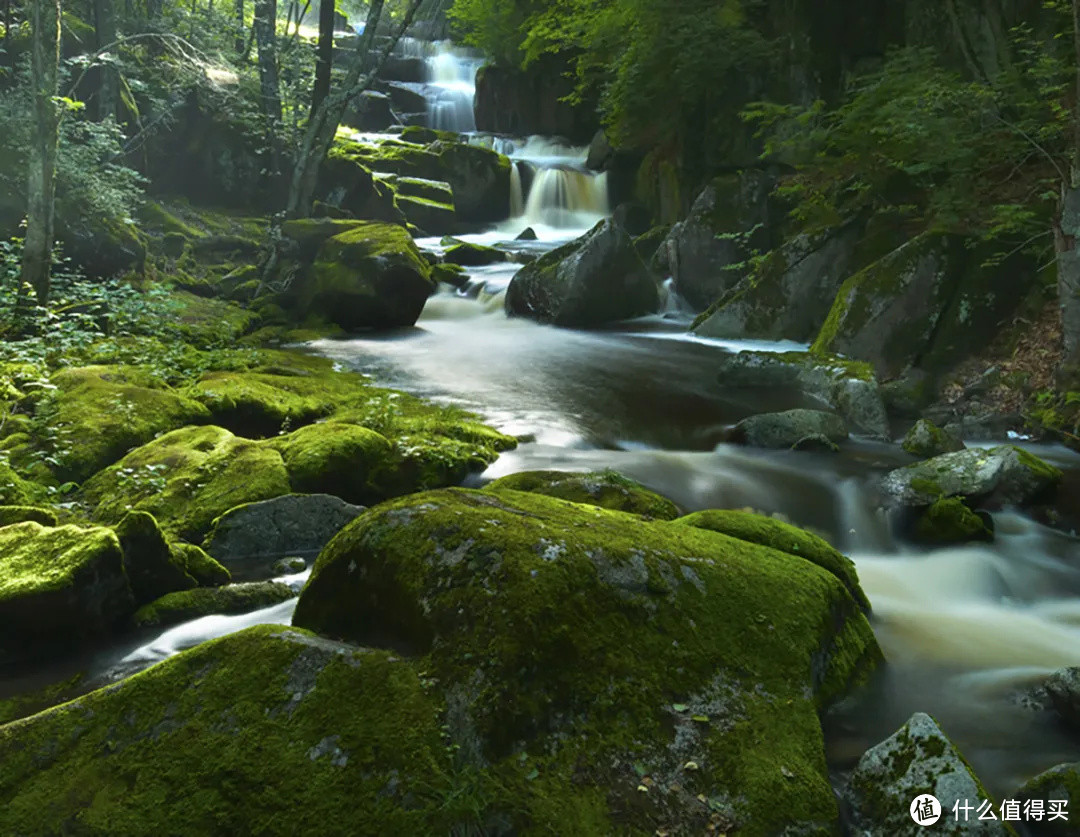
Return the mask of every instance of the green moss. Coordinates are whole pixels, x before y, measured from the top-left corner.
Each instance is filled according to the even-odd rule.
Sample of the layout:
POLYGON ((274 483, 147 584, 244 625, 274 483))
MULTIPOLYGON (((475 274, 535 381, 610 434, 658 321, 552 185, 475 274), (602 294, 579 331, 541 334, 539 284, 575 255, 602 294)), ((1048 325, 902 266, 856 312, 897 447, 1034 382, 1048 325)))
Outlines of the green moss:
POLYGON ((495 248, 466 242, 451 245, 444 253, 443 262, 465 266, 482 266, 507 261, 507 253, 495 248))
POLYGON ((45 438, 55 461, 59 480, 81 481, 117 460, 132 448, 149 441, 161 433, 184 425, 206 422, 210 416, 206 408, 194 401, 157 384, 145 369, 138 367, 112 366, 92 366, 59 371, 50 378, 56 389, 38 404, 35 419, 36 435, 45 438))
POLYGON ((0 726, 30 715, 63 702, 78 690, 84 679, 84 674, 78 673, 67 679, 30 692, 21 693, 5 699, 0 699, 0 726))
POLYGON ((176 542, 170 545, 175 560, 181 563, 186 573, 201 587, 216 587, 227 584, 231 581, 231 575, 229 571, 200 547, 193 544, 181 542, 176 542))
POLYGON ((378 485, 380 477, 395 466, 393 447, 387 439, 374 431, 357 425, 330 421, 306 427, 267 443, 282 454, 293 491, 301 493, 329 493, 353 503, 368 503, 385 497, 378 485))
POLYGON ((822 538, 779 520, 762 515, 740 510, 705 510, 681 517, 675 522, 725 534, 748 542, 762 545, 809 561, 834 575, 866 612, 870 612, 870 603, 860 587, 854 563, 822 538))
POLYGON ((987 527, 982 519, 965 504, 959 497, 940 498, 922 513, 915 527, 914 532, 919 541, 936 544, 947 544, 993 540, 993 534, 987 527))
POLYGON ((512 490, 537 493, 579 503, 641 515, 648 518, 663 520, 670 520, 679 516, 680 512, 673 502, 616 472, 610 471, 582 474, 553 471, 532 471, 513 474, 495 480, 485 486, 486 491, 512 490))
POLYGON ((0 503, 11 506, 25 506, 44 501, 47 497, 48 493, 45 487, 22 477, 16 471, 6 464, 0 461, 0 503))
POLYGON ((279 452, 258 443, 237 437, 221 427, 207 426, 173 431, 131 452, 115 465, 97 474, 82 486, 78 498, 90 508, 94 519, 117 523, 129 510, 138 509, 152 513, 168 535, 198 542, 208 530, 213 519, 234 506, 290 493, 288 476, 279 452))
POLYGON ((1018 447, 1014 447, 1020 462, 1040 480, 1055 483, 1060 481, 1063 477, 1063 472, 1059 469, 1027 451, 1018 447))
POLYGON ((564 833, 650 833, 663 826, 683 834, 703 832, 710 810, 679 802, 705 792, 724 813, 728 828, 766 835, 796 822, 834 831, 838 817, 826 770, 818 712, 865 675, 881 657, 864 614, 837 577, 812 563, 744 540, 682 524, 659 522, 535 494, 451 489, 392 501, 370 510, 344 529, 320 555, 293 617, 296 624, 361 643, 376 642, 411 651, 460 707, 450 728, 456 742, 519 791, 519 803, 534 834, 555 826, 564 833), (647 796, 636 790, 645 774, 653 780, 647 796))
POLYGON ((85 834, 241 834, 288 835, 326 833, 328 829, 359 835, 451 834, 465 827, 440 730, 439 703, 427 694, 412 665, 385 653, 341 647, 294 629, 263 626, 202 645, 109 688, 0 729, 0 831, 7 833, 57 833, 74 828, 85 834))
POLYGON ((187 572, 184 557, 173 552, 154 517, 145 511, 131 511, 114 527, 124 553, 124 568, 136 602, 140 604, 151 601, 167 593, 194 587, 197 582, 187 572))
POLYGON ((0 527, 31 521, 47 526, 56 526, 58 521, 56 513, 50 509, 32 506, 6 505, 0 507, 0 527))
POLYGON ((132 618, 132 627, 139 628, 174 625, 210 614, 235 614, 246 613, 288 600, 296 595, 288 585, 274 582, 256 582, 212 588, 204 588, 170 593, 139 609, 132 618))
POLYGON ((902 443, 903 450, 915 456, 927 458, 954 451, 964 449, 964 443, 927 420, 920 419, 906 435, 902 443))
POLYGON ((912 489, 920 494, 935 497, 940 497, 944 492, 940 484, 935 480, 923 477, 917 477, 910 480, 910 485, 912 489))

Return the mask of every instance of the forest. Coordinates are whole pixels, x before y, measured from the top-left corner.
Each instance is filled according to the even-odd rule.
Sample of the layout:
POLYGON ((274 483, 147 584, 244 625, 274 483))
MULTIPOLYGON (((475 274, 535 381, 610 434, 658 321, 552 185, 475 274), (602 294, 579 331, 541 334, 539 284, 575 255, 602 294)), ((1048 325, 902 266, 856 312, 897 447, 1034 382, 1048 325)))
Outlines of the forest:
POLYGON ((1058 837, 1080 829, 1080 0, 57 0, 0 0, 0 833, 15 835, 855 835, 980 834, 1058 837))

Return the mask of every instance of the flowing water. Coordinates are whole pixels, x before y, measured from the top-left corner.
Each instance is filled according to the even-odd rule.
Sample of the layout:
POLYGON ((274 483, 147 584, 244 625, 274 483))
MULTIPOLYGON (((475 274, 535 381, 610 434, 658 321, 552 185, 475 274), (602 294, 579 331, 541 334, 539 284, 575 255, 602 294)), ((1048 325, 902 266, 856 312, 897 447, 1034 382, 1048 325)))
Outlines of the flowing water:
MULTIPOLYGON (((501 300, 517 264, 471 269, 469 285, 460 291, 446 287, 429 300, 416 327, 395 334, 314 343, 312 349, 409 392, 473 409, 501 430, 529 439, 470 482, 477 485, 502 475, 528 469, 590 470, 613 468, 670 497, 688 512, 706 508, 752 508, 815 530, 852 556, 874 608, 874 628, 890 663, 864 700, 841 708, 827 723, 830 758, 837 769, 847 768, 864 749, 889 735, 916 710, 934 714, 968 757, 992 792, 1004 797, 1028 777, 1054 764, 1080 758, 1080 749, 1043 716, 1022 707, 1015 697, 1050 671, 1080 662, 1080 541, 1011 511, 996 515, 997 537, 993 544, 929 550, 897 544, 872 502, 872 484, 886 471, 909 460, 896 445, 853 439, 838 455, 747 450, 723 443, 724 430, 752 413, 810 405, 795 392, 721 388, 714 371, 722 354, 742 349, 791 350, 796 344, 706 340, 686 333, 691 313, 666 282, 662 313, 591 332, 556 329, 504 316, 501 300)), ((537 254, 582 234, 608 211, 605 179, 584 169, 585 151, 542 138, 516 139, 477 135, 470 139, 509 155, 515 163, 515 217, 465 239, 537 254), (537 241, 512 241, 528 225, 537 233, 537 241)), ((288 623, 294 600, 244 616, 207 617, 137 639, 90 662, 93 683, 114 679, 200 642, 261 622, 288 623)), ((440 105, 441 91, 470 90, 459 67, 470 58, 443 47, 423 47, 431 69, 429 112, 432 121, 464 119, 464 109, 440 105)), ((1068 471, 1080 471, 1080 456, 1060 447, 1032 446, 1038 454, 1068 471)), ((425 249, 439 251, 438 239, 417 242, 425 249)), ((298 586, 306 575, 285 579, 298 586)))
POLYGON ((422 95, 427 101, 426 127, 463 133, 476 131, 473 109, 476 73, 484 61, 480 55, 470 50, 445 41, 431 42, 410 38, 402 38, 398 45, 398 53, 404 57, 424 59, 426 77, 422 83, 400 83, 422 95))

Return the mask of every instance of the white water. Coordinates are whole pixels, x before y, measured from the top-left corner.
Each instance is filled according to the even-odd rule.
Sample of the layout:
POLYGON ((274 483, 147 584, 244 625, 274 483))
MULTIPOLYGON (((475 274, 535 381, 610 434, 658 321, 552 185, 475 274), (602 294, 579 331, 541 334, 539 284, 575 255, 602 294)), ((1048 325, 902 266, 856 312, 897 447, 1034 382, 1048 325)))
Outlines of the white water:
POLYGON ((422 94, 427 102, 426 126, 465 134, 476 130, 473 109, 476 74, 484 59, 475 52, 446 41, 431 42, 403 37, 396 48, 402 57, 421 58, 425 63, 425 79, 423 83, 400 83, 422 94))

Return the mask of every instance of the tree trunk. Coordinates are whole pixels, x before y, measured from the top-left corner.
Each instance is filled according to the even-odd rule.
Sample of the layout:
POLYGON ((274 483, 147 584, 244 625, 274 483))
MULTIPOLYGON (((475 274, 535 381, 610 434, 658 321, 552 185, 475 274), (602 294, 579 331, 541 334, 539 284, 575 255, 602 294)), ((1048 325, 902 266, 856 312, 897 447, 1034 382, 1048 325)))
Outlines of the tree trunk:
MULTIPOLYGON (((119 88, 119 80, 116 68, 107 63, 98 67, 99 77, 97 109, 98 120, 103 121, 110 118, 116 119, 118 110, 119 88)), ((94 0, 93 6, 95 21, 96 46, 98 50, 116 42, 118 35, 117 30, 114 0, 94 0)))
POLYGON ((335 6, 334 0, 320 0, 319 9, 319 32, 317 48, 315 75, 312 93, 312 101, 309 119, 313 119, 330 90, 333 65, 335 6))
POLYGON ((236 35, 234 43, 235 49, 238 55, 243 55, 245 52, 245 39, 244 34, 245 18, 245 5, 244 0, 235 0, 234 8, 235 14, 236 35))
POLYGON ((271 152, 271 173, 275 175, 281 172, 281 133, 282 111, 277 56, 276 25, 277 9, 276 0, 255 0, 254 27, 257 45, 261 97, 266 123, 267 142, 271 152))
POLYGON ((47 305, 50 289, 51 254, 54 242, 54 212, 56 156, 58 140, 58 114, 55 99, 58 93, 58 68, 60 45, 60 0, 29 0, 28 9, 31 26, 31 79, 34 107, 33 133, 28 159, 27 227, 20 280, 32 286, 40 305, 47 305))
MULTIPOLYGON (((1077 244, 1080 239, 1080 97, 1074 102, 1072 117, 1073 123, 1071 157, 1068 181, 1062 183, 1058 217, 1054 228, 1057 257, 1057 284, 1060 309, 1065 365, 1076 364, 1080 359, 1080 254, 1077 250, 1077 244)), ((1076 96, 1080 96, 1080 0, 1072 0, 1076 96)))

